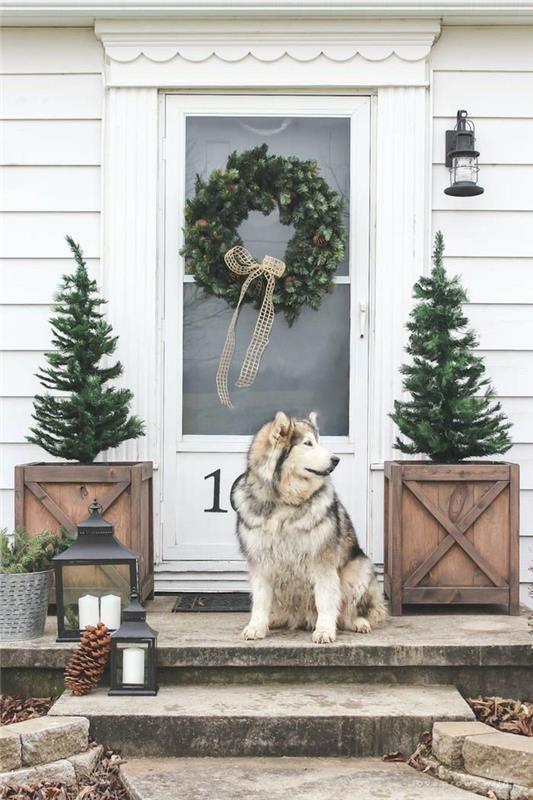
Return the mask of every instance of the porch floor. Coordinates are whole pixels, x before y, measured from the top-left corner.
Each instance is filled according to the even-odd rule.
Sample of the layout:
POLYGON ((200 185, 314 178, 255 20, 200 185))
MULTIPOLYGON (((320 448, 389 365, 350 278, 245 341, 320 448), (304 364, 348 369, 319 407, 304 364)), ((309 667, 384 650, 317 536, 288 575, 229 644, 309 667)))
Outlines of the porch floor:
MULTIPOLYGON (((159 596, 147 604, 147 622, 158 631, 158 663, 160 667, 198 668, 206 667, 387 667, 430 665, 434 667, 467 666, 500 666, 533 667, 533 639, 528 630, 528 611, 524 608, 521 615, 513 617, 489 611, 434 609, 392 618, 368 635, 340 631, 334 644, 314 645, 310 633, 303 631, 274 631, 264 640, 248 642, 241 639, 240 633, 249 615, 242 613, 171 613, 175 596, 159 596)), ((1 667, 63 669, 75 644, 56 642, 56 620, 52 615, 47 620, 44 636, 30 641, 0 642, 1 667)))

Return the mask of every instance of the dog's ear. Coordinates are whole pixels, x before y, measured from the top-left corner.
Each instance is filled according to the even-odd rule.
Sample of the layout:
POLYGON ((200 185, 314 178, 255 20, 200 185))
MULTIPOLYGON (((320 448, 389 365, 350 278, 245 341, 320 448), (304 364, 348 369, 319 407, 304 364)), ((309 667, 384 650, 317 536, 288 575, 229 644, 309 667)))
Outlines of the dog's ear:
POLYGON ((278 411, 271 425, 270 436, 272 441, 275 443, 284 438, 288 437, 291 431, 291 421, 284 412, 278 411))
POLYGON ((308 419, 313 427, 315 428, 317 432, 319 431, 318 424, 318 418, 317 413, 314 411, 310 413, 309 412, 308 419))

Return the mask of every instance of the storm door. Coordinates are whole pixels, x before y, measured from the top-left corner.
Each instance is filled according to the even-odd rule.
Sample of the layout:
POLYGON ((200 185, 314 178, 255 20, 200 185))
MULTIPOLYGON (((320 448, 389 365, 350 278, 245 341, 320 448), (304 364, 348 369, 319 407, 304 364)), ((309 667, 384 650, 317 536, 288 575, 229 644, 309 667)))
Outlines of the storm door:
MULTIPOLYGON (((322 439, 342 459, 333 477, 342 499, 353 516, 364 544, 367 524, 367 471, 366 434, 369 214, 370 98, 359 96, 199 96, 167 94, 162 97, 164 230, 163 282, 164 399, 162 485, 162 569, 176 576, 171 588, 220 589, 245 586, 244 567, 235 536, 235 515, 230 504, 230 489, 236 477, 244 471, 246 453, 252 434, 279 409, 294 416, 318 411, 322 439), (205 292, 188 270, 182 255, 184 214, 187 199, 194 195, 196 175, 207 178, 214 169, 224 170, 228 156, 265 144, 271 154, 316 161, 321 175, 344 202, 345 257, 337 266, 331 291, 325 293, 318 311, 306 305, 291 326, 280 312, 275 315, 272 333, 254 384, 247 389, 234 387, 258 315, 257 307, 245 302, 238 321, 235 354, 228 382, 234 406, 231 410, 220 404, 215 381, 219 359, 233 310, 224 299, 205 292)), ((259 263, 266 254, 282 259, 294 229, 280 223, 277 209, 268 216, 253 210, 239 229, 244 244, 259 263)))

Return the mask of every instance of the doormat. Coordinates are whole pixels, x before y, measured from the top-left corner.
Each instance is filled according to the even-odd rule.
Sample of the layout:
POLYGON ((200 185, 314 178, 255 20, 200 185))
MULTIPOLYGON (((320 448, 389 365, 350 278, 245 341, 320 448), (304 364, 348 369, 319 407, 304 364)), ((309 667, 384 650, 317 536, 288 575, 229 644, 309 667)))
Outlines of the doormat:
POLYGON ((178 595, 174 606, 172 612, 246 612, 250 610, 251 606, 250 594, 243 592, 231 592, 209 593, 204 594, 192 592, 186 592, 178 595))

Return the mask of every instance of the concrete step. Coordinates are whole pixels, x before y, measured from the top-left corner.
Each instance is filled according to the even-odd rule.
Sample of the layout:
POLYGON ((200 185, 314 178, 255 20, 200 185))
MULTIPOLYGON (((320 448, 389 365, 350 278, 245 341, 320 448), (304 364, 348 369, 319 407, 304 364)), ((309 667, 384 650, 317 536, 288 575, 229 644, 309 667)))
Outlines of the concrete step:
POLYGON ((335 758, 331 759, 315 758, 173 759, 132 759, 121 767, 122 779, 133 800, 250 800, 286 800, 288 796, 301 800, 345 800, 350 797, 362 800, 468 800, 479 799, 479 795, 456 788, 415 770, 403 763, 385 763, 377 759, 335 758))
POLYGON ((315 683, 311 684, 293 684, 162 687, 157 697, 109 697, 105 688, 83 698, 64 693, 49 712, 54 715, 82 715, 90 719, 91 735, 99 742, 112 744, 129 756, 213 756, 217 757, 290 756, 380 756, 393 750, 413 751, 422 732, 430 728, 435 720, 467 720, 473 718, 472 711, 455 688, 448 686, 411 686, 315 683))
MULTIPOLYGON (((306 681, 349 683, 448 684, 457 686, 464 696, 492 695, 525 697, 530 694, 533 671, 533 652, 526 611, 522 616, 511 617, 486 611, 451 613, 449 608, 391 619, 368 635, 340 631, 336 643, 321 647, 312 643, 310 632, 275 630, 264 640, 245 642, 240 634, 249 615, 237 613, 174 614, 170 612, 175 597, 157 597, 148 606, 148 621, 158 632, 158 680, 164 685, 281 682, 300 683, 306 681)), ((0 660, 2 664, 2 687, 4 692, 26 696, 56 696, 63 690, 64 669, 76 644, 56 642, 56 619, 49 616, 44 636, 36 640, 0 643, 0 660)))

